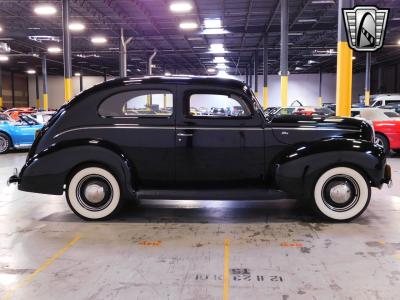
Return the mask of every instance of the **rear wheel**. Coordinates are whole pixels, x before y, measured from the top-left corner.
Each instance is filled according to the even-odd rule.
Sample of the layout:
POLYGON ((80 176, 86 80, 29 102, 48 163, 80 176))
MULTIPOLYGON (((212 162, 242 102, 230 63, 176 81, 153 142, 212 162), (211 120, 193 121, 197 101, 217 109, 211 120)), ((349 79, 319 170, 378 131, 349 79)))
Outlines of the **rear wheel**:
POLYGON ((6 134, 0 133, 0 154, 2 154, 6 153, 10 150, 11 146, 11 142, 9 138, 6 134))
POLYGON ((371 193, 370 185, 363 175, 354 169, 347 167, 334 167, 323 173, 318 179, 314 187, 314 208, 320 215, 331 220, 338 221, 348 221, 357 217, 362 214, 369 204, 371 193))
POLYGON ((122 205, 121 188, 116 178, 112 173, 105 169, 100 167, 87 167, 75 173, 69 182, 66 191, 66 196, 68 204, 75 214, 84 219, 89 220, 99 220, 108 218, 115 214, 119 210, 122 205))
POLYGON ((375 139, 375 143, 384 148, 385 153, 388 154, 390 151, 390 147, 388 139, 383 134, 377 133, 376 132, 375 139))

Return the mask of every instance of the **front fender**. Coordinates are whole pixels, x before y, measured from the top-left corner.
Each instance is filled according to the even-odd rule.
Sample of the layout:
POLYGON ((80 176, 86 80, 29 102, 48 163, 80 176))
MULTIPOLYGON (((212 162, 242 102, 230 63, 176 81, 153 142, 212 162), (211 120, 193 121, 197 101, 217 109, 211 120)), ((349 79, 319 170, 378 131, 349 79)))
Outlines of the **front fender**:
POLYGON ((275 179, 278 187, 292 195, 309 197, 316 179, 326 170, 335 166, 347 166, 355 168, 370 180, 371 186, 380 187, 386 178, 384 174, 386 162, 384 151, 382 148, 370 142, 353 139, 337 138, 328 139, 306 144, 303 143, 295 145, 280 155, 275 161, 275 179))
POLYGON ((90 139, 92 140, 83 140, 63 141, 54 144, 29 158, 19 174, 20 180, 18 187, 20 190, 39 193, 61 195, 64 190, 64 186, 67 182, 69 176, 73 170, 84 164, 94 164, 101 165, 109 169, 118 179, 125 193, 133 193, 133 184, 132 175, 134 175, 134 169, 131 163, 117 147, 103 141, 90 139))

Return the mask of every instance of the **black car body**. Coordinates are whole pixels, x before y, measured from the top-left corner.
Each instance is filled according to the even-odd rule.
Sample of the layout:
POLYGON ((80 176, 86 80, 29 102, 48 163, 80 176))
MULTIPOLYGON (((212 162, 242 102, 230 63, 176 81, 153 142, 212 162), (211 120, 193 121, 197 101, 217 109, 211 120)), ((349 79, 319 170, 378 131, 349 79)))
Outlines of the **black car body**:
POLYGON ((390 181, 390 169, 386 164, 385 154, 381 148, 374 144, 373 129, 365 121, 349 118, 331 118, 299 116, 281 116, 266 118, 252 91, 243 83, 237 80, 187 76, 183 77, 153 77, 117 79, 100 84, 81 93, 59 110, 40 132, 30 151, 26 162, 18 176, 11 177, 9 182, 17 182, 20 190, 40 193, 61 195, 65 190, 68 202, 74 212, 85 219, 100 219, 114 214, 121 206, 123 199, 134 198, 147 193, 152 197, 161 197, 162 191, 174 190, 176 195, 185 190, 190 196, 201 195, 203 191, 213 191, 213 199, 217 198, 222 188, 233 198, 240 194, 239 190, 268 189, 278 189, 302 199, 311 199, 318 212, 329 218, 337 220, 348 220, 361 214, 368 204, 370 195, 370 186, 377 187, 390 181), (190 113, 193 107, 215 106, 214 102, 222 103, 229 110, 239 104, 244 112, 239 115, 206 115, 190 113), (321 176, 331 170, 335 170, 328 183, 330 190, 315 191, 321 176), (326 212, 320 205, 326 205, 333 213, 326 212))

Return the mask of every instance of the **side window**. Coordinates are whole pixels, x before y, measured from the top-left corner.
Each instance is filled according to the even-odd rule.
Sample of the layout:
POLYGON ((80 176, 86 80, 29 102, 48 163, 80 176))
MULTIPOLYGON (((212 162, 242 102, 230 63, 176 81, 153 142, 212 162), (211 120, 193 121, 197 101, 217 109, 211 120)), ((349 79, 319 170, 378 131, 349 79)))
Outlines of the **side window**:
POLYGON ((229 95, 205 93, 206 94, 195 93, 190 95, 189 99, 187 115, 192 117, 213 118, 229 118, 246 117, 251 115, 249 108, 246 104, 242 97, 234 94, 229 95))
POLYGON ((385 105, 389 105, 398 104, 400 103, 400 99, 396 100, 398 99, 394 100, 387 100, 385 101, 385 105))
POLYGON ((173 111, 173 95, 170 91, 158 90, 139 90, 135 91, 129 91, 115 94, 104 100, 100 105, 98 111, 99 115, 106 117, 166 117, 171 116, 173 111))

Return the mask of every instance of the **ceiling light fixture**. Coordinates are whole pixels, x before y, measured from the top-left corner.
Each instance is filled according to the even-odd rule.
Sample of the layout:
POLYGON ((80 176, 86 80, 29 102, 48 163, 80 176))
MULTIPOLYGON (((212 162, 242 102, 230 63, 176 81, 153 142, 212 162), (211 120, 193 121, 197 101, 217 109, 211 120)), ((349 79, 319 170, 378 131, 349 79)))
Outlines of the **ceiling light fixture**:
POLYGON ((49 53, 60 53, 62 51, 61 48, 57 47, 49 47, 48 50, 49 53))
POLYGON ((83 23, 77 22, 73 22, 69 24, 69 29, 72 31, 83 31, 85 29, 85 25, 83 23))
POLYGON ((187 30, 192 30, 198 28, 198 24, 194 22, 183 22, 179 24, 180 29, 187 30))
POLYGON ((0 32, 4 31, 3 30, 2 26, 0 26, 0 32))
POLYGON ((56 8, 54 6, 50 5, 39 5, 34 8, 34 12, 38 15, 46 16, 53 15, 57 12, 56 8))
POLYGON ((355 60, 357 58, 354 56, 352 56, 352 60, 355 60))
POLYGON ((81 75, 81 73, 77 72, 73 74, 75 75, 73 76, 80 77, 81 75))
POLYGON ((95 44, 103 44, 107 42, 107 39, 105 37, 99 36, 95 36, 97 37, 92 37, 91 40, 92 43, 95 44))
POLYGON ((221 57, 215 57, 213 61, 215 63, 223 63, 228 62, 225 58, 220 56, 221 57))
POLYGON ((289 34, 287 35, 292 36, 303 36, 303 32, 289 32, 289 34))
POLYGON ((0 55, 0 61, 5 62, 3 61, 8 61, 9 59, 9 57, 4 55, 0 55))
POLYGON ((317 22, 317 19, 313 18, 309 18, 311 19, 300 19, 296 22, 302 23, 306 23, 317 22))
POLYGON ((31 74, 36 74, 36 71, 33 69, 28 69, 26 72, 26 73, 31 74))
POLYGON ((333 0, 313 0, 312 3, 313 4, 335 4, 335 1, 333 0))
POLYGON ((170 10, 173 12, 181 13, 186 12, 190 12, 188 11, 192 10, 192 5, 190 3, 186 2, 175 2, 170 5, 170 10))
POLYGON ((164 75, 167 76, 171 76, 171 73, 169 72, 165 72, 164 75))
POLYGON ((218 28, 222 28, 222 22, 220 18, 208 18, 204 19, 204 28, 209 29, 218 28))
POLYGON ((208 68, 207 71, 209 73, 215 73, 216 71, 216 69, 214 68, 208 68))
POLYGON ((222 63, 218 64, 217 64, 216 68, 219 69, 228 69, 228 66, 226 64, 222 63))
POLYGON ((210 45, 210 53, 226 53, 227 51, 225 49, 223 44, 221 43, 214 43, 210 45))

